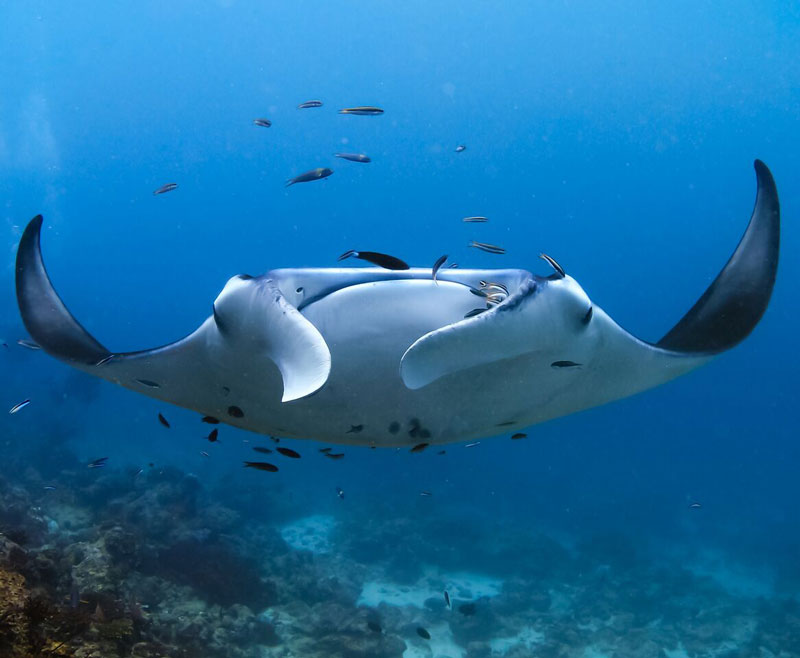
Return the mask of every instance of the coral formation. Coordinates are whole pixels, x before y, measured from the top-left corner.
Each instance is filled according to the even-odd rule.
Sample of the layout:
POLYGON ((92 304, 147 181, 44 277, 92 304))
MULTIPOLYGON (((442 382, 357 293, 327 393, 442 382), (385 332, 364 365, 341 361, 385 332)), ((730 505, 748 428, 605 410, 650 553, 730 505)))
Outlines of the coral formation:
POLYGON ((693 572, 663 557, 658 561, 637 550, 625 536, 606 532, 568 548, 544 534, 506 527, 502 543, 456 518, 385 518, 368 507, 350 507, 346 515, 293 517, 274 499, 275 519, 247 520, 255 503, 240 494, 224 503, 195 478, 172 467, 134 475, 111 471, 95 476, 67 469, 76 485, 36 497, 42 479, 30 468, 23 479, 25 486, 0 479, 0 657, 59 656, 78 658, 395 658, 430 655, 469 658, 576 657, 589 655, 664 656, 760 655, 769 658, 800 655, 800 604, 790 599, 734 596, 710 576, 693 572))

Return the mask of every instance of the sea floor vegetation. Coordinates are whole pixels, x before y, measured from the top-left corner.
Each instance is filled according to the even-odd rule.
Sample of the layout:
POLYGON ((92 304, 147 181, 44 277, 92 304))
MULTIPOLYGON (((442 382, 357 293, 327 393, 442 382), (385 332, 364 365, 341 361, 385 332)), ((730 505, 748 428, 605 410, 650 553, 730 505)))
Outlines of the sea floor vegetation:
POLYGON ((108 469, 101 476, 76 466, 70 487, 49 487, 31 467, 11 480, 0 478, 0 657, 145 658, 524 658, 654 657, 659 658, 800 657, 800 603, 793 597, 735 592, 711 574, 689 569, 677 558, 652 559, 637 554, 628 538, 611 533, 571 544, 548 535, 506 527, 487 532, 453 518, 393 518, 340 504, 341 513, 295 516, 277 496, 257 503, 267 512, 255 520, 246 503, 224 502, 196 477, 174 468, 153 468, 136 474, 108 469))

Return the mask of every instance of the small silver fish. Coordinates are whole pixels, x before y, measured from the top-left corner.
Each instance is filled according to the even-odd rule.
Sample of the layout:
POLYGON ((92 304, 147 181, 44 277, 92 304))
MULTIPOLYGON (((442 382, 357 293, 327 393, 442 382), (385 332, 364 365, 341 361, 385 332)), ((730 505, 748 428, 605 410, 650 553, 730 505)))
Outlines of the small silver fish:
POLYGON ((41 348, 38 344, 33 341, 25 339, 20 339, 16 342, 21 346, 31 350, 41 350, 41 348))
POLYGON ((499 246, 486 243, 479 242, 472 240, 468 245, 469 247, 473 247, 486 252, 489 253, 501 255, 506 253, 505 248, 499 246))
POLYGON ((430 497, 432 496, 432 492, 428 491, 421 491, 419 494, 420 496, 425 497, 430 497))
POLYGON ((257 118, 253 120, 253 124, 260 127, 271 127, 272 123, 271 121, 265 118, 257 118))
POLYGON ((339 110, 339 114, 347 114, 365 116, 375 116, 383 114, 384 110, 375 106, 356 106, 358 107, 346 108, 339 110))
POLYGON ((475 442, 469 443, 464 446, 466 448, 470 448, 478 446, 480 443, 480 441, 475 442))
POLYGON ((177 183, 168 183, 156 189, 153 193, 155 195, 160 195, 174 190, 178 187, 177 183))
POLYGON ((52 485, 45 485, 44 487, 43 485, 43 490, 48 491, 52 491, 56 490, 56 487, 52 485))
POLYGON ((31 399, 27 399, 15 405, 9 410, 9 414, 15 414, 27 406, 31 403, 31 399))
POLYGON ((101 468, 105 466, 108 459, 108 457, 101 457, 87 464, 87 468, 101 468))
POLYGON ((301 103, 297 107, 297 109, 304 109, 321 107, 323 104, 323 102, 319 100, 312 100, 301 103))
POLYGON ((697 502, 692 502, 689 506, 690 509, 699 509, 702 507, 701 503, 697 502))
POLYGON ((485 223, 489 221, 487 217, 483 216, 470 216, 462 218, 462 222, 467 223, 485 223))
POLYGON ((465 146, 467 145, 460 144, 455 148, 455 152, 458 153, 465 151, 467 147, 465 146))
POLYGON ((337 495, 340 499, 343 499, 344 497, 344 492, 340 487, 336 487, 336 491, 337 495))
POLYGON ((354 162, 365 163, 371 163, 371 158, 364 154, 348 153, 335 153, 334 156, 343 159, 354 162))
POLYGON ((449 255, 443 255, 437 259, 433 266, 432 271, 432 278, 434 282, 438 285, 436 278, 439 269, 443 266, 447 259, 449 255))

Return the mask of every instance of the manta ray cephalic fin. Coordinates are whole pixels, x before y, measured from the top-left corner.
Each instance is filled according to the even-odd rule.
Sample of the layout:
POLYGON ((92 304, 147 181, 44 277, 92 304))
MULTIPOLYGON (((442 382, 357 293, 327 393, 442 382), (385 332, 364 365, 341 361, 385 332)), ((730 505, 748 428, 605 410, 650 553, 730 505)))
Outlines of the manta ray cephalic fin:
POLYGON ((292 305, 286 299, 273 279, 267 275, 259 277, 232 277, 214 303, 214 319, 223 337, 240 351, 245 350, 254 355, 265 354, 280 370, 283 382, 282 402, 288 402, 312 394, 324 385, 328 378, 331 366, 330 350, 319 330, 292 305))

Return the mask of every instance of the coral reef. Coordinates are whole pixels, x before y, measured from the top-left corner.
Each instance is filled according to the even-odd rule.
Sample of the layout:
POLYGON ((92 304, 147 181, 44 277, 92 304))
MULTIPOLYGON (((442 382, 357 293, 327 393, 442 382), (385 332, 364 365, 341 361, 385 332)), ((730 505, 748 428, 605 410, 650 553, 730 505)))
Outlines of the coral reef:
POLYGON ((347 508, 347 514, 293 517, 278 499, 267 501, 276 510, 275 518, 248 519, 256 508, 252 498, 238 494, 225 502, 196 478, 173 468, 153 468, 144 473, 114 472, 91 474, 68 465, 63 472, 74 486, 44 490, 40 474, 28 468, 16 483, 0 478, 0 657, 57 656, 80 658, 390 658, 433 656, 491 658, 617 656, 686 656, 755 655, 778 658, 800 655, 800 603, 790 598, 760 598, 735 595, 710 576, 688 570, 676 561, 644 555, 625 535, 606 533, 565 546, 544 534, 506 526, 487 533, 455 516, 433 515, 428 518, 385 517, 369 506, 347 508))

